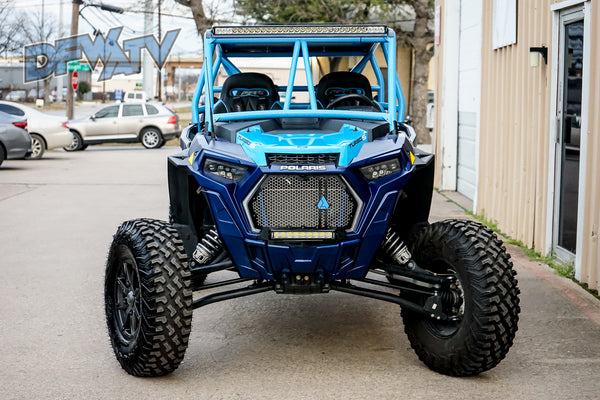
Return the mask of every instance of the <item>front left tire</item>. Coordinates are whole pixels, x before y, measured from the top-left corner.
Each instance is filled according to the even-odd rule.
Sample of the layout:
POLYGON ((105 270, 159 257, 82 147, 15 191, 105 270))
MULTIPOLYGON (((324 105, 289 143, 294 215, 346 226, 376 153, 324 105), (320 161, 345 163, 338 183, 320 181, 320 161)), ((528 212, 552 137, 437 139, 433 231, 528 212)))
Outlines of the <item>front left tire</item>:
POLYGON ((191 276, 182 242, 179 238, 176 230, 167 222, 150 219, 137 219, 124 222, 117 230, 109 251, 105 277, 105 310, 109 336, 115 355, 121 366, 130 376, 149 377, 166 375, 174 371, 182 361, 188 344, 192 318, 192 303, 191 276))
POLYGON ((73 135, 73 139, 71 144, 67 147, 64 147, 64 150, 70 152, 83 150, 88 146, 84 144, 82 137, 79 133, 75 131, 71 131, 73 135))

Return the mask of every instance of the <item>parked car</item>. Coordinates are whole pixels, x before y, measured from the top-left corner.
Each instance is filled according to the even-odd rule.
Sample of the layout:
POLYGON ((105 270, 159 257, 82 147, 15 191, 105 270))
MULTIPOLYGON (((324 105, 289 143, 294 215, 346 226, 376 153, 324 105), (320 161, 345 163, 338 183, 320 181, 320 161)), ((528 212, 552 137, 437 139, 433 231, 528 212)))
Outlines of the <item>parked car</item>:
MULTIPOLYGON (((65 87, 63 87, 62 90, 62 101, 64 101, 66 102, 68 91, 69 90, 65 87)), ((77 91, 74 91, 73 94, 73 99, 76 100, 77 98, 77 91)))
POLYGON ((31 153, 31 139, 29 134, 25 128, 27 127, 27 120, 22 117, 17 117, 0 111, 0 166, 5 159, 18 159, 28 157, 31 153))
POLYGON ((22 102, 26 100, 26 91, 24 90, 16 90, 10 92, 6 95, 5 100, 12 101, 22 102))
POLYGON ((83 119, 69 121, 68 126, 73 134, 73 140, 70 146, 64 148, 68 151, 76 151, 85 149, 90 144, 117 142, 131 143, 140 141, 145 148, 161 148, 167 140, 177 136, 180 132, 179 119, 176 113, 158 103, 144 103, 126 104, 116 104, 105 107, 88 117, 83 119))
POLYGON ((72 145, 73 135, 68 128, 66 124, 66 118, 46 114, 27 106, 17 103, 6 101, 0 101, 0 111, 19 117, 23 117, 27 118, 28 124, 28 130, 30 134, 32 143, 32 150, 31 159, 41 159, 47 149, 61 148, 72 145))
MULTIPOLYGON (((44 99, 45 92, 44 89, 40 89, 38 93, 37 89, 32 89, 28 92, 27 97, 27 101, 31 102, 35 102, 37 98, 38 99, 44 99)), ((49 95, 49 101, 51 102, 55 101, 55 95, 51 93, 49 95)))

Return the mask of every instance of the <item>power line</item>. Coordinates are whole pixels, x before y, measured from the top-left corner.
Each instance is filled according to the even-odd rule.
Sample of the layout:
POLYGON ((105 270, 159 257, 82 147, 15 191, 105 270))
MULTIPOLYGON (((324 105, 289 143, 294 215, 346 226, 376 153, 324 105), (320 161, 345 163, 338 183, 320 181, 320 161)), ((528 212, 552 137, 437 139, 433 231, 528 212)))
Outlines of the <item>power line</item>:
MULTIPOLYGON (((92 27, 101 31, 106 31, 111 28, 115 26, 114 22, 109 19, 109 17, 114 17, 112 13, 105 13, 100 10, 92 7, 90 11, 93 15, 94 22, 99 22, 105 25, 104 29, 100 29, 100 27, 94 26, 92 27)), ((116 19, 117 23, 116 26, 122 27, 131 33, 136 34, 140 32, 132 29, 124 24, 120 21, 116 19)), ((87 21, 87 20, 81 13, 80 15, 87 21)))
POLYGON ((111 24, 106 18, 104 14, 105 13, 100 12, 100 10, 93 8, 91 11, 91 13, 95 14, 95 18, 99 20, 103 23, 110 26, 111 24))
POLYGON ((108 17, 112 19, 118 24, 116 25, 122 26, 131 33, 134 34, 140 34, 143 32, 140 30, 136 30, 130 27, 125 25, 118 17, 116 14, 112 13, 108 13, 108 17))
POLYGON ((42 5, 49 6, 58 6, 62 3, 56 1, 54 2, 41 2, 41 1, 37 3, 23 3, 11 4, 11 8, 13 7, 18 9, 31 8, 41 8, 42 5))
MULTIPOLYGON (((161 13, 162 16, 166 16, 176 18, 188 19, 192 20, 194 19, 193 17, 180 15, 165 13, 161 13)), ((146 14, 154 14, 154 12, 153 11, 139 10, 133 10, 129 9, 131 10, 125 10, 125 12, 133 13, 146 14)))

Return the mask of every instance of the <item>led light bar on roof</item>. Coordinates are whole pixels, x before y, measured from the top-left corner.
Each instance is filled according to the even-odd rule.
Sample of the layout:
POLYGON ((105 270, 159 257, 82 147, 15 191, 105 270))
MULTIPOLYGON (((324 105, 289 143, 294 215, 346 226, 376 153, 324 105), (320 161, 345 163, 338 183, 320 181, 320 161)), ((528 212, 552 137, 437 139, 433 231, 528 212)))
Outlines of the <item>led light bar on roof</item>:
POLYGON ((275 25, 271 26, 232 26, 212 27, 213 36, 272 35, 365 35, 386 35, 388 27, 381 25, 288 25, 275 25))

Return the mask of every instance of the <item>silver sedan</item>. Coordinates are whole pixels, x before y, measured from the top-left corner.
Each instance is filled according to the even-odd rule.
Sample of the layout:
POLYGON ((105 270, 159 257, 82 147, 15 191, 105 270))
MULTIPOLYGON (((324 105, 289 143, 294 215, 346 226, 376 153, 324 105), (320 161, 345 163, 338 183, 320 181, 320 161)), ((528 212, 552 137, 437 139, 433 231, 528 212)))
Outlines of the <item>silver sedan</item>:
POLYGON ((71 144, 73 140, 73 136, 66 125, 66 118, 46 114, 27 106, 17 103, 6 101, 0 101, 0 111, 19 117, 26 118, 28 123, 27 128, 31 136, 31 145, 32 151, 30 159, 40 159, 46 150, 57 148, 62 148, 71 144))
POLYGON ((86 118, 67 122, 68 126, 73 134, 73 141, 69 147, 64 148, 68 151, 76 151, 85 149, 90 144, 117 142, 141 142, 145 148, 159 148, 168 140, 180 134, 179 118, 175 112, 158 103, 139 103, 133 104, 125 103, 111 105, 103 108, 86 118))
POLYGON ((29 134, 25 129, 27 122, 24 118, 11 115, 0 111, 0 166, 5 159, 15 159, 24 158, 31 154, 31 139, 29 134))

